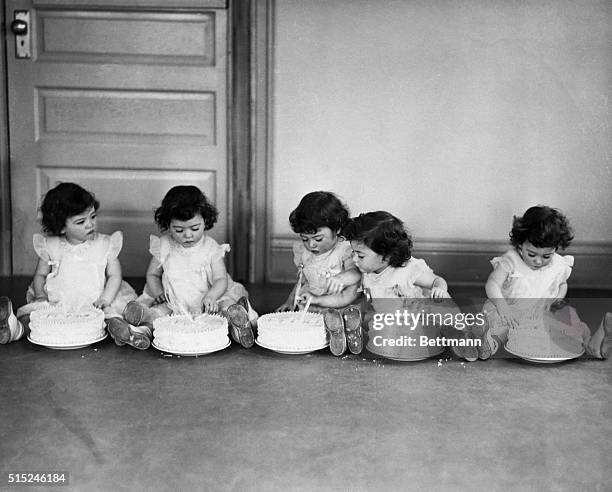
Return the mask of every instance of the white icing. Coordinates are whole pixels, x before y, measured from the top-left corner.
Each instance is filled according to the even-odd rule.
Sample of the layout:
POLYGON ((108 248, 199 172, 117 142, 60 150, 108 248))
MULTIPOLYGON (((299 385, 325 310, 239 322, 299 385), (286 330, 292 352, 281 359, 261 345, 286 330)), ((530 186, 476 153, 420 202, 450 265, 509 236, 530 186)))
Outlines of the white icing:
POLYGON ((84 309, 78 312, 65 312, 64 309, 56 306, 38 310, 32 312, 30 318, 31 340, 37 343, 53 345, 86 344, 99 339, 105 335, 105 324, 103 311, 92 307, 84 309))
POLYGON ((258 320, 258 340, 261 344, 275 349, 288 350, 303 350, 313 348, 322 348, 327 342, 327 335, 325 329, 322 315, 317 313, 307 313, 302 323, 303 312, 287 312, 285 313, 274 313, 261 316, 258 320))
POLYGON ((575 357, 583 352, 583 346, 581 338, 572 333, 572 327, 555 320, 551 317, 541 315, 537 317, 524 317, 520 319, 518 328, 511 328, 508 333, 508 341, 506 346, 509 351, 518 355, 530 358, 556 358, 575 357))
POLYGON ((208 314, 201 314, 194 317, 186 315, 172 315, 159 318, 153 321, 154 335, 154 344, 160 349, 172 352, 195 353, 199 352, 203 353, 217 350, 224 347, 229 343, 228 332, 228 323, 225 317, 208 314))

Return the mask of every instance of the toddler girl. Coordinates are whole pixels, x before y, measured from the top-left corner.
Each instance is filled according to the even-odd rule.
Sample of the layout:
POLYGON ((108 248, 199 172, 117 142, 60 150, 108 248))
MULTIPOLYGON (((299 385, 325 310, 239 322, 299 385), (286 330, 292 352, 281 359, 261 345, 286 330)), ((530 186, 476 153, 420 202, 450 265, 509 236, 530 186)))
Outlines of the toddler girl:
MULTIPOLYGON (((74 183, 61 183, 47 193, 41 205, 42 227, 46 235, 35 234, 33 238, 34 249, 39 258, 33 280, 26 293, 27 304, 18 309, 17 316, 18 321, 9 315, 7 322, 0 323, 0 343, 15 341, 27 334, 30 314, 35 310, 45 307, 50 303, 61 303, 69 310, 89 303, 104 311, 108 331, 122 327, 127 329, 127 324, 121 317, 121 312, 129 301, 137 298, 134 290, 122 279, 121 268, 118 257, 123 241, 122 233, 118 231, 109 236, 97 232, 97 212, 99 205, 93 194, 74 183)), ((10 311, 10 306, 4 301, 3 311, 10 311)))
POLYGON ((146 283, 143 294, 136 301, 127 304, 123 317, 131 324, 135 336, 123 330, 110 333, 118 344, 128 343, 140 349, 148 349, 152 336, 152 323, 154 319, 171 314, 221 313, 229 319, 231 337, 246 348, 251 347, 254 341, 251 323, 256 321, 257 314, 247 302, 248 293, 241 284, 233 281, 226 271, 224 256, 231 249, 228 244, 220 245, 204 232, 211 229, 217 220, 218 212, 197 186, 175 186, 168 191, 155 213, 155 220, 163 235, 159 237, 152 235, 150 239, 149 251, 152 255, 146 274, 146 283), (134 338, 138 339, 138 343, 134 343, 134 338))
MULTIPOLYGON (((517 315, 525 309, 526 299, 548 299, 547 308, 561 315, 567 288, 567 281, 575 259, 570 255, 562 256, 557 253, 558 248, 565 249, 573 239, 572 231, 566 217, 558 210, 545 206, 535 206, 528 209, 522 217, 514 217, 513 225, 510 235, 510 241, 513 247, 501 256, 491 260, 494 270, 489 276, 485 287, 488 299, 484 308, 488 321, 482 336, 482 343, 479 355, 480 359, 487 359, 497 352, 508 339, 509 330, 518 327, 517 315)), ((581 338, 587 354, 600 358, 607 358, 609 346, 606 341, 606 334, 612 330, 612 314, 608 313, 597 330, 592 336, 588 327, 579 320, 573 308, 565 307, 564 318, 577 320, 571 325, 574 336, 581 338)))
POLYGON ((334 193, 322 191, 315 191, 304 196, 295 210, 291 212, 289 219, 293 231, 300 235, 300 240, 293 244, 294 263, 298 269, 298 279, 287 299, 276 311, 290 311, 307 304, 312 311, 323 311, 326 328, 330 334, 330 350, 336 356, 342 355, 348 347, 352 353, 360 353, 362 348, 361 331, 361 314, 359 308, 351 304, 359 298, 358 287, 360 275, 352 260, 350 245, 339 234, 349 215, 348 210, 334 193))
MULTIPOLYGON (((350 241, 354 262, 362 274, 361 284, 369 299, 375 312, 382 313, 390 313, 400 307, 413 312, 432 309, 432 303, 418 300, 425 298, 440 300, 450 298, 446 281, 434 273, 424 260, 411 257, 412 241, 401 220, 386 211, 378 211, 361 214, 349 220, 341 233, 350 241)), ((424 353, 413 346, 395 346, 379 350, 374 346, 371 335, 367 346, 371 352, 386 355, 392 354, 394 358, 409 360, 417 352, 424 353)), ((386 332, 398 334, 398 338, 409 334, 410 330, 404 326, 386 332)), ((450 313, 458 312, 456 307, 451 301, 445 301, 450 313)), ((446 308, 441 304, 434 309, 441 314, 446 308)), ((365 318, 371 318, 374 313, 368 312, 365 318)), ((438 354, 445 349, 435 348, 438 354)))

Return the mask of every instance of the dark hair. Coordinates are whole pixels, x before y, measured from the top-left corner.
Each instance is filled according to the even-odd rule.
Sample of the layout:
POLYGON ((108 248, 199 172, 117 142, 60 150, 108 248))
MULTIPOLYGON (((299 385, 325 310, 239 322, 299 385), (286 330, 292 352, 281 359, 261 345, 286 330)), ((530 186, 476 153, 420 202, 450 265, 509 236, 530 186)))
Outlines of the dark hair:
POLYGON ((559 210, 546 206, 540 205, 529 208, 522 217, 514 216, 512 229, 509 235, 511 244, 517 248, 527 240, 536 247, 541 248, 558 248, 565 249, 571 242, 573 238, 573 232, 568 220, 559 210))
POLYGON ((94 194, 74 183, 60 183, 54 188, 48 191, 44 197, 40 209, 42 217, 41 221, 43 231, 51 235, 57 236, 61 235, 62 231, 66 224, 66 220, 70 217, 81 214, 92 207, 96 210, 99 208, 99 203, 95 198, 94 194))
POLYGON ((216 208, 201 191, 198 187, 190 185, 182 185, 171 188, 163 198, 161 206, 155 210, 154 217, 159 228, 163 231, 168 229, 172 220, 186 221, 192 219, 195 215, 200 214, 204 220, 204 230, 210 230, 217 221, 218 213, 216 208))
POLYGON ((320 191, 316 191, 307 194, 301 200, 296 209, 291 212, 289 219, 292 230, 296 233, 315 234, 320 227, 328 227, 334 232, 340 231, 345 224, 349 217, 349 212, 347 208, 336 195, 330 192, 320 191))
POLYGON ((351 218, 343 229, 341 234, 347 239, 362 242, 374 252, 381 255, 393 267, 399 267, 406 263, 411 257, 411 252, 413 244, 410 236, 401 220, 386 211, 375 211, 361 214, 357 217, 351 218))

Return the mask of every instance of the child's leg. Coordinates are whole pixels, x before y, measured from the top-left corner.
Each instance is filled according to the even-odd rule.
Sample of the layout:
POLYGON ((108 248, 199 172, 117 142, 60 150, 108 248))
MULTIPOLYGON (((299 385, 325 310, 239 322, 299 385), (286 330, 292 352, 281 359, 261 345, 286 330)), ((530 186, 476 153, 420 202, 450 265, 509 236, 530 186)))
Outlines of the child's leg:
POLYGON ((600 359, 605 359, 609 356, 612 345, 612 312, 608 312, 604 316, 597 330, 589 338, 587 342, 586 340, 585 347, 586 353, 600 359))
POLYGON ((145 325, 138 327, 131 327, 124 319, 117 317, 106 318, 106 326, 109 333, 114 340, 116 345, 121 346, 128 344, 129 345, 140 350, 144 350, 148 349, 151 343, 152 334, 149 328, 145 325))
POLYGON ((457 345, 451 345, 451 352, 459 358, 465 359, 466 361, 471 362, 478 360, 478 348, 477 343, 478 337, 473 334, 470 329, 458 330, 453 327, 444 327, 442 331, 444 337, 451 339, 457 340, 457 345))
POLYGON ((508 327, 492 327, 491 323, 487 320, 481 327, 474 327, 472 331, 475 337, 480 340, 480 344, 477 346, 478 358, 482 360, 487 360, 497 353, 498 350, 506 343, 508 335, 508 327))
POLYGON ((155 316, 150 307, 136 300, 134 301, 130 301, 125 307, 122 313, 123 318, 132 326, 138 326, 142 324, 151 324, 155 316))
POLYGON ((337 309, 330 308, 325 311, 323 315, 325 327, 330 335, 330 350, 333 355, 340 356, 344 354, 347 348, 347 341, 345 333, 344 319, 337 309))
POLYGON ((129 345, 139 350, 145 350, 150 347, 153 337, 153 327, 147 324, 142 324, 138 326, 133 326, 123 319, 119 317, 106 318, 106 326, 109 333, 117 346, 129 345))
POLYGON ((361 311, 358 306, 351 305, 345 308, 342 313, 344 320, 344 325, 347 345, 350 352, 354 354, 360 354, 363 348, 362 319, 361 311))
POLYGON ((258 319, 255 311, 251 308, 247 299, 244 295, 237 302, 233 303, 231 299, 220 299, 219 302, 221 313, 228 319, 231 338, 245 348, 251 348, 254 344, 254 340, 253 329, 251 323, 251 318, 258 319))
POLYGON ((0 299, 0 344, 4 344, 18 340, 26 333, 23 325, 15 316, 12 309, 12 301, 7 297, 3 295, 0 299))

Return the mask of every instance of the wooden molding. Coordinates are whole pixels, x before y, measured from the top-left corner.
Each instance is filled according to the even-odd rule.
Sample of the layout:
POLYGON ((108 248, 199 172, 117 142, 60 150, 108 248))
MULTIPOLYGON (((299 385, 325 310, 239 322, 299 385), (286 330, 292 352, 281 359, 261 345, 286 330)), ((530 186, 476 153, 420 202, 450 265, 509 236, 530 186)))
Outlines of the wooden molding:
MULTIPOLYGON (((14 50, 14 46, 10 46, 14 41, 14 36, 0 36, 0 71, 2 75, 0 78, 0 276, 8 276, 12 274, 11 217, 11 196, 10 181, 9 158, 7 100, 6 76, 7 64, 6 55, 7 49, 14 50), (10 41, 8 48, 7 45, 7 39, 10 41)), ((0 0, 0 12, 5 12, 6 2, 0 0)), ((8 21, 6 28, 8 30, 8 21)))
MULTIPOLYGON (((450 285, 461 286, 483 286, 491 270, 490 259, 508 250, 508 243, 499 241, 437 240, 429 239, 418 241, 413 252, 415 257, 425 259, 431 268, 446 279, 450 285)), ((612 242, 576 242, 563 253, 575 256, 575 265, 570 280, 572 288, 612 289, 612 242)), ((292 244, 296 240, 294 236, 284 235, 276 235, 271 238, 270 257, 268 269, 268 279, 272 282, 294 282, 296 275, 296 270, 293 263, 292 244)))
POLYGON ((249 282, 262 282, 270 280, 267 275, 270 258, 270 239, 268 228, 270 221, 270 212, 273 206, 271 199, 271 178, 268 165, 271 161, 271 117, 270 104, 272 78, 270 74, 272 63, 274 0, 252 0, 251 7, 251 154, 251 211, 250 234, 251 239, 249 282))

